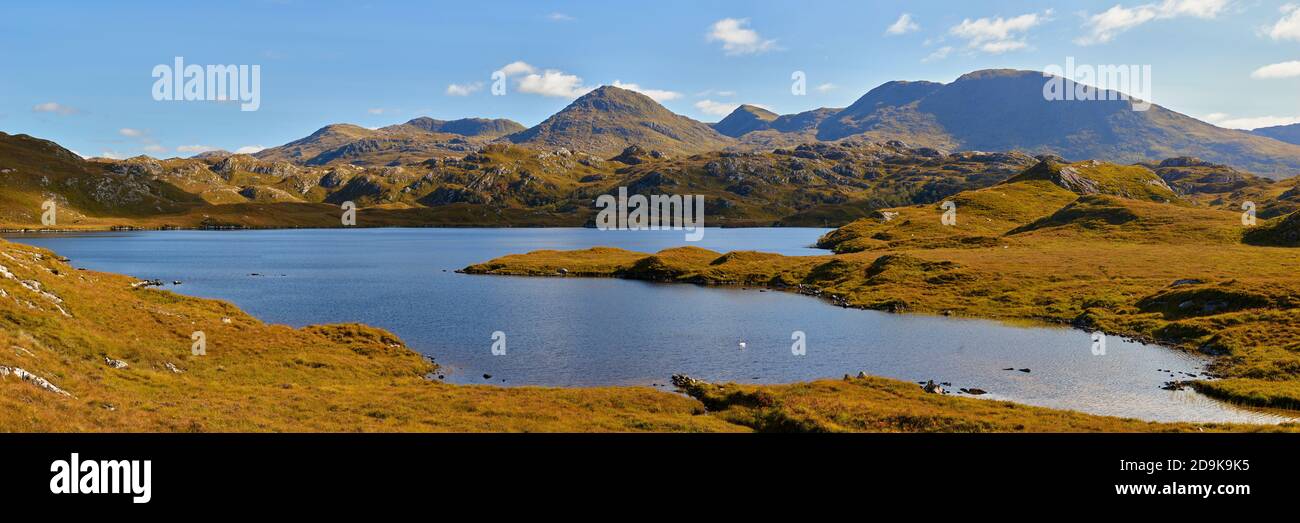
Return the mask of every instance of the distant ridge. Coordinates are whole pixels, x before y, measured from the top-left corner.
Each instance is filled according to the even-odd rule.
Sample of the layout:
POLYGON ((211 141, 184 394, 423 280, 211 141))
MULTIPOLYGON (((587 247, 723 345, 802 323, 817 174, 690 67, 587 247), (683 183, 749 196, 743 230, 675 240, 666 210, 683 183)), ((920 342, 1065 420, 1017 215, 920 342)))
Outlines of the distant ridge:
MULTIPOLYGON (((1148 111, 1135 111, 1128 100, 1048 101, 1041 95, 1045 79, 1042 72, 1002 69, 973 71, 950 83, 893 81, 871 90, 848 107, 823 118, 816 126, 814 139, 828 142, 855 136, 874 141, 900 140, 909 144, 947 150, 1021 151, 1033 154, 1055 154, 1072 160, 1095 159, 1120 163, 1134 163, 1178 156, 1193 156, 1275 178, 1291 176, 1300 172, 1300 127, 1260 129, 1254 133, 1221 128, 1153 104, 1148 111)), ((777 124, 783 116, 754 123, 755 117, 732 113, 737 118, 721 129, 744 142, 781 143, 772 132, 799 134, 807 130, 783 130, 777 124), (750 131, 734 134, 752 126, 750 131)), ((1066 89, 1072 89, 1075 83, 1064 79, 1066 89)))
POLYGON ((400 130, 404 125, 430 132, 441 133, 447 133, 470 137, 498 137, 524 130, 524 126, 512 120, 506 119, 468 118, 447 121, 426 117, 418 117, 403 124, 382 128, 382 130, 400 130))
POLYGON ((1250 131, 1254 134, 1271 138, 1288 143, 1300 145, 1300 123, 1294 124, 1260 128, 1250 131))

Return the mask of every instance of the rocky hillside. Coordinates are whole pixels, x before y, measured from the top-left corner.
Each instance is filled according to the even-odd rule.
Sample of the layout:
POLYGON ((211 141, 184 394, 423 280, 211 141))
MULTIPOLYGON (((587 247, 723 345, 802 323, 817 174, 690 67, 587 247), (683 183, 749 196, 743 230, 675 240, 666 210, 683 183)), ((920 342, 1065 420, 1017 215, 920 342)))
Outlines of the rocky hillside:
POLYGON ((202 203, 200 198, 161 180, 153 173, 130 168, 131 161, 111 162, 88 161, 53 142, 24 135, 10 135, 0 131, 0 223, 36 226, 41 225, 42 205, 47 201, 54 201, 56 226, 75 227, 85 224, 97 223, 98 218, 108 216, 140 217, 157 214, 180 212, 202 203))
POLYGON ((473 118, 448 121, 422 117, 400 124, 373 130, 350 124, 335 124, 324 127, 306 137, 281 146, 263 150, 253 155, 258 159, 272 161, 287 161, 302 165, 318 166, 344 164, 375 166, 396 166, 406 163, 416 163, 430 158, 464 154, 473 151, 477 146, 499 137, 522 130, 523 126, 510 120, 473 118))
POLYGON ((511 142, 540 150, 568 149, 608 157, 616 155, 629 146, 634 145, 672 155, 686 155, 722 149, 733 141, 705 124, 671 112, 650 98, 642 94, 612 86, 603 86, 583 96, 536 126, 507 137, 511 142))

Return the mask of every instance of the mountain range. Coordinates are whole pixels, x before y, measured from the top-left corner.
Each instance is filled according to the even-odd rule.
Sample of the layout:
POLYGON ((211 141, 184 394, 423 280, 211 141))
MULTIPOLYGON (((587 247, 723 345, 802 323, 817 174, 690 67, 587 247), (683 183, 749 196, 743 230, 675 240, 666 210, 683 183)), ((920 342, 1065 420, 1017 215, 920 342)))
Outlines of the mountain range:
MULTIPOLYGON (((306 137, 256 154, 259 159, 289 161, 303 165, 357 164, 393 166, 441 156, 462 155, 489 142, 511 143, 543 151, 566 150, 609 158, 634 145, 664 155, 683 156, 719 150, 758 151, 809 143, 857 139, 882 142, 893 140, 948 152, 967 150, 1054 154, 1070 160, 1095 159, 1128 164, 1189 155, 1273 178, 1288 177, 1300 172, 1300 126, 1269 128, 1253 132, 1221 128, 1151 103, 1147 110, 1135 110, 1134 100, 1121 99, 1115 91, 1100 91, 1099 100, 1050 101, 1043 97, 1044 75, 1038 71, 978 70, 946 84, 926 81, 893 81, 871 90, 846 108, 821 108, 783 116, 757 105, 743 104, 716 124, 706 124, 672 112, 643 94, 609 85, 595 89, 530 129, 510 120, 469 119, 445 121, 423 118, 374 130, 348 124, 331 124, 306 137)), ((1075 89, 1075 82, 1063 79, 1064 89, 1075 89)))
POLYGON ((1158 106, 1136 112, 1130 100, 1051 102, 1042 97, 1042 73, 991 69, 964 75, 951 83, 889 82, 868 92, 851 105, 780 115, 757 105, 741 105, 718 123, 706 124, 671 112, 644 94, 611 86, 594 89, 531 129, 510 120, 474 118, 447 121, 424 117, 376 129, 349 124, 329 124, 306 137, 250 155, 213 151, 187 158, 83 159, 50 141, 0 133, 1 224, 28 226, 39 223, 39 203, 54 198, 69 226, 236 227, 337 225, 338 204, 350 200, 367 209, 363 225, 581 225, 590 219, 594 197, 625 187, 638 192, 705 194, 712 223, 724 225, 838 225, 887 207, 932 203, 958 192, 992 186, 1049 157, 1059 162, 1093 161, 1136 166, 1157 174, 1185 201, 1227 208, 1247 197, 1261 205, 1261 217, 1294 211, 1300 200, 1294 181, 1271 182, 1300 172, 1300 147, 1262 134, 1288 138, 1287 127, 1254 133, 1220 128, 1158 106))

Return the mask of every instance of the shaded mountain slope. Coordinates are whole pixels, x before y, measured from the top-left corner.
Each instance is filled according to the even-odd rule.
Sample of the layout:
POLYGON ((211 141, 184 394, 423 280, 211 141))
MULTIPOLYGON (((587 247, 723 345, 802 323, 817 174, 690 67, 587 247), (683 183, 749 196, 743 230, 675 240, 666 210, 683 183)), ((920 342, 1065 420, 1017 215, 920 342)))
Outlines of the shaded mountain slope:
POLYGON ((1300 123, 1295 124, 1267 127, 1255 129, 1250 133, 1262 136, 1293 144, 1300 144, 1300 123))

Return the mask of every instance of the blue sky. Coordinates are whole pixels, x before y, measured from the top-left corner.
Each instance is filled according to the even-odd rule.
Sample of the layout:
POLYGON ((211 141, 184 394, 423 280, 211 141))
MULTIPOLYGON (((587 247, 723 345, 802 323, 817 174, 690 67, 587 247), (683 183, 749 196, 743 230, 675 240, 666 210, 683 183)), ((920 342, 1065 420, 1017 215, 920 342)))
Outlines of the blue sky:
POLYGON ((966 71, 1003 67, 1039 70, 1072 57, 1080 64, 1150 64, 1154 103, 1227 126, 1245 127, 1300 121, 1300 8, 1283 0, 1175 0, 1083 2, 796 1, 480 2, 323 2, 258 0, 210 2, 39 2, 0 6, 0 130, 52 139, 86 156, 187 156, 202 148, 240 149, 279 145, 337 121, 377 127, 424 115, 445 119, 474 116, 510 118, 531 126, 560 109, 586 89, 605 84, 632 84, 676 112, 712 122, 738 103, 755 103, 783 113, 847 105, 881 82, 899 79, 949 82, 966 71), (261 66, 261 105, 257 111, 242 111, 232 103, 154 101, 151 71, 178 56, 190 64, 237 64, 261 66), (491 95, 492 73, 516 62, 506 83, 507 96, 491 95), (791 73, 806 73, 806 95, 791 94, 791 73))

